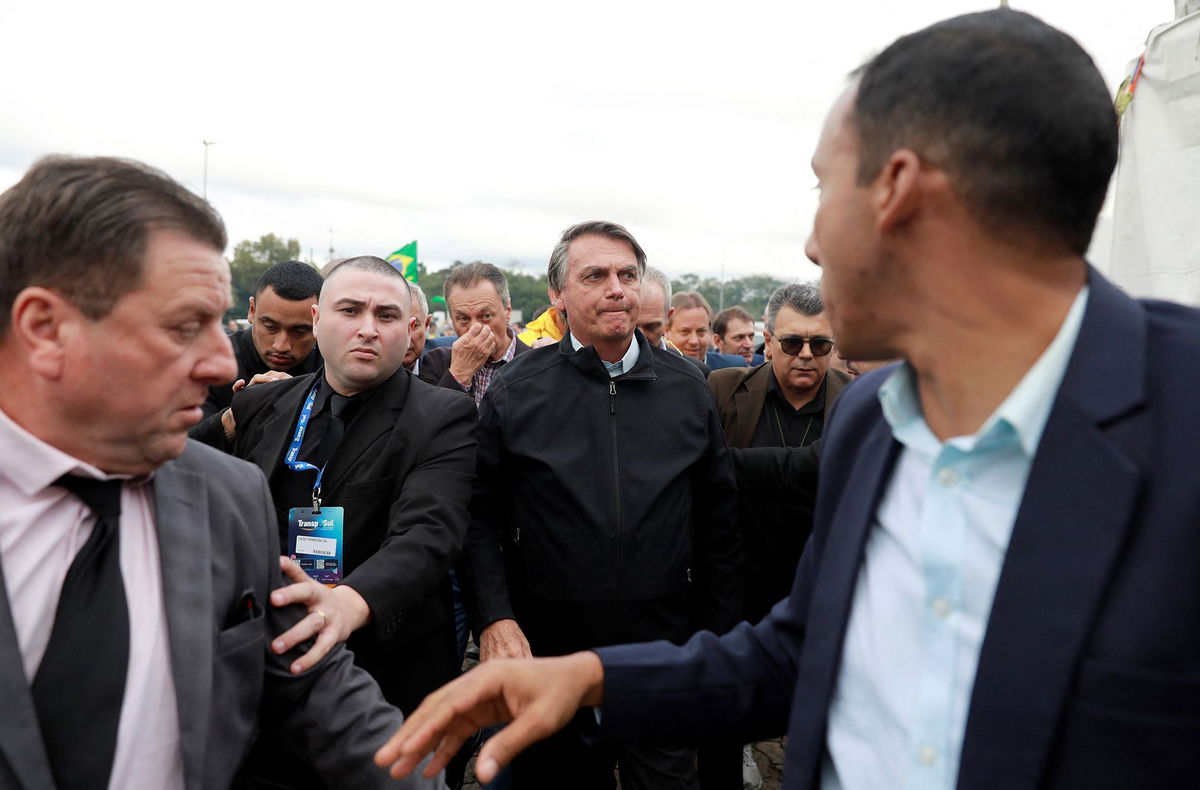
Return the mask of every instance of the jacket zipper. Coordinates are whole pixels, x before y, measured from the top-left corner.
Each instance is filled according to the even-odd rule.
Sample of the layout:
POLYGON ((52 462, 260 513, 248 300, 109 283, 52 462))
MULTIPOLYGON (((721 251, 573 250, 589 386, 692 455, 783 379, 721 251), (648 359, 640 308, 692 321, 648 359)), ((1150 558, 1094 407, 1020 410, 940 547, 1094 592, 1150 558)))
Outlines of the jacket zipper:
POLYGON ((612 580, 614 597, 619 601, 621 596, 618 583, 617 572, 620 566, 621 501, 619 486, 618 432, 615 411, 616 388, 614 381, 609 380, 610 417, 613 467, 613 493, 614 515, 612 537, 610 579, 612 580))

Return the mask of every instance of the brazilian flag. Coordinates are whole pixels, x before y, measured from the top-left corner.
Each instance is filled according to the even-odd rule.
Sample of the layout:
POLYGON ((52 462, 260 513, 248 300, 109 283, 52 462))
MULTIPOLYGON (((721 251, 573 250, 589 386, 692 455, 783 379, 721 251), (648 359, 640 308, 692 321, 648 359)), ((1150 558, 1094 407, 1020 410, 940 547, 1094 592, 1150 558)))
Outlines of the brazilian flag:
POLYGON ((418 264, 417 241, 413 240, 388 256, 387 261, 404 274, 407 280, 414 283, 418 283, 418 264))

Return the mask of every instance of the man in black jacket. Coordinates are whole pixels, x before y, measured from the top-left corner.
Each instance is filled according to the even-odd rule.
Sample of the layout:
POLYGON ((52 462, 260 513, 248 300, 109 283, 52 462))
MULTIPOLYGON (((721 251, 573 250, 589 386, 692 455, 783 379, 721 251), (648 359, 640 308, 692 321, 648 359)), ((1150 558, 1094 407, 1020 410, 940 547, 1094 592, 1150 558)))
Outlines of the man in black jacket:
MULTIPOLYGON (((567 229, 550 257, 548 276, 555 307, 566 314, 570 332, 558 344, 529 351, 505 365, 483 399, 480 412, 479 482, 472 502, 466 559, 483 659, 557 654, 622 642, 664 639, 680 642, 697 629, 727 630, 740 615, 740 538, 732 523, 735 494, 732 472, 712 398, 695 367, 675 354, 651 346, 635 328, 646 255, 628 231, 612 222, 588 222, 567 229)), ((516 761, 513 774, 516 788, 593 787, 611 785, 613 764, 619 762, 623 788, 689 788, 695 784, 694 753, 688 749, 656 746, 615 750, 586 746, 578 735, 582 721, 516 761)))
MULTIPOLYGON (((310 572, 327 570, 340 557, 340 578, 326 579, 332 588, 315 583, 290 562, 285 570, 295 583, 273 594, 274 606, 297 601, 308 606, 311 614, 271 645, 277 653, 315 637, 312 650, 292 664, 292 672, 302 671, 335 644, 345 640, 357 663, 375 678, 388 701, 407 712, 426 694, 458 674, 448 572, 462 547, 475 463, 475 407, 466 396, 425 384, 401 367, 412 323, 410 292, 402 275, 382 259, 366 256, 345 260, 325 281, 313 325, 325 351, 325 367, 315 374, 251 386, 235 395, 231 409, 233 438, 218 429, 202 438, 220 446, 224 437, 232 454, 256 464, 266 475, 277 512, 281 546, 293 557, 306 554, 298 549, 300 531, 318 510, 342 515, 342 534, 330 536, 339 543, 310 572)), ((304 762, 282 757, 290 745, 281 733, 266 728, 247 771, 265 783, 283 781, 288 787, 309 787, 304 762)))
POLYGON ((272 372, 295 376, 314 372, 322 365, 313 330, 312 312, 322 285, 322 277, 311 265, 298 261, 288 261, 272 265, 256 281, 254 296, 249 298, 247 317, 250 327, 234 332, 230 337, 237 363, 237 376, 233 382, 210 387, 207 398, 202 407, 204 417, 208 418, 230 406, 237 381, 252 384, 256 376, 266 377, 272 372))

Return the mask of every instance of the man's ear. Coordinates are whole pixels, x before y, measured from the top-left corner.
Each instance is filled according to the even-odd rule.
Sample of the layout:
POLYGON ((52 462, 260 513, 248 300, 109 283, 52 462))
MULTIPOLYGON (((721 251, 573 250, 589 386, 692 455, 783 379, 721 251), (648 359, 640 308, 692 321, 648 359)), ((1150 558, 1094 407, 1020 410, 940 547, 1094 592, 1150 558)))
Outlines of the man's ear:
POLYGON ((25 349, 31 370, 49 379, 56 380, 61 377, 66 365, 70 342, 78 333, 82 322, 87 320, 78 308, 55 291, 43 287, 31 286, 21 291, 13 302, 10 339, 25 349))
POLYGON ((552 305, 561 312, 565 310, 563 303, 561 292, 553 288, 548 288, 547 292, 552 305))
POLYGON ((319 304, 315 303, 311 305, 311 310, 313 330, 315 333, 319 320, 319 304))
POLYGON ((919 155, 911 149, 898 149, 891 154, 871 187, 872 204, 876 214, 876 225, 881 234, 893 232, 909 222, 920 210, 923 198, 922 161, 919 155))
POLYGON ((254 296, 249 296, 248 302, 247 321, 252 324, 254 322, 255 312, 255 300, 254 296))

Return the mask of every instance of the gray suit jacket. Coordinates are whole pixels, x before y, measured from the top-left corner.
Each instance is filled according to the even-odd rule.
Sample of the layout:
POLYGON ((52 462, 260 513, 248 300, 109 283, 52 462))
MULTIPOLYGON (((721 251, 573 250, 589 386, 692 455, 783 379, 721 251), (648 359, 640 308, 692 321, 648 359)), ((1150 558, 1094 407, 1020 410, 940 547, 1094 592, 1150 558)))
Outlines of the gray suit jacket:
MULTIPOLYGON (((340 646, 309 672, 294 677, 287 669, 299 652, 277 656, 267 648, 270 640, 306 614, 300 606, 279 610, 269 605, 269 593, 285 582, 278 568, 277 529, 273 507, 264 478, 257 468, 190 440, 183 455, 156 471, 153 486, 173 675, 176 691, 185 787, 192 790, 228 787, 257 734, 260 718, 278 721, 290 729, 329 787, 408 787, 429 790, 444 787, 440 780, 411 779, 402 785, 388 779, 372 762, 373 751, 401 724, 401 714, 383 701, 375 681, 353 665, 350 653, 340 646), (239 623, 231 613, 248 590, 262 612, 239 623)), ((0 695, 6 710, 0 721, 0 788, 52 789, 53 781, 38 728, 31 692, 25 678, 4 584, 0 582, 0 695)))

